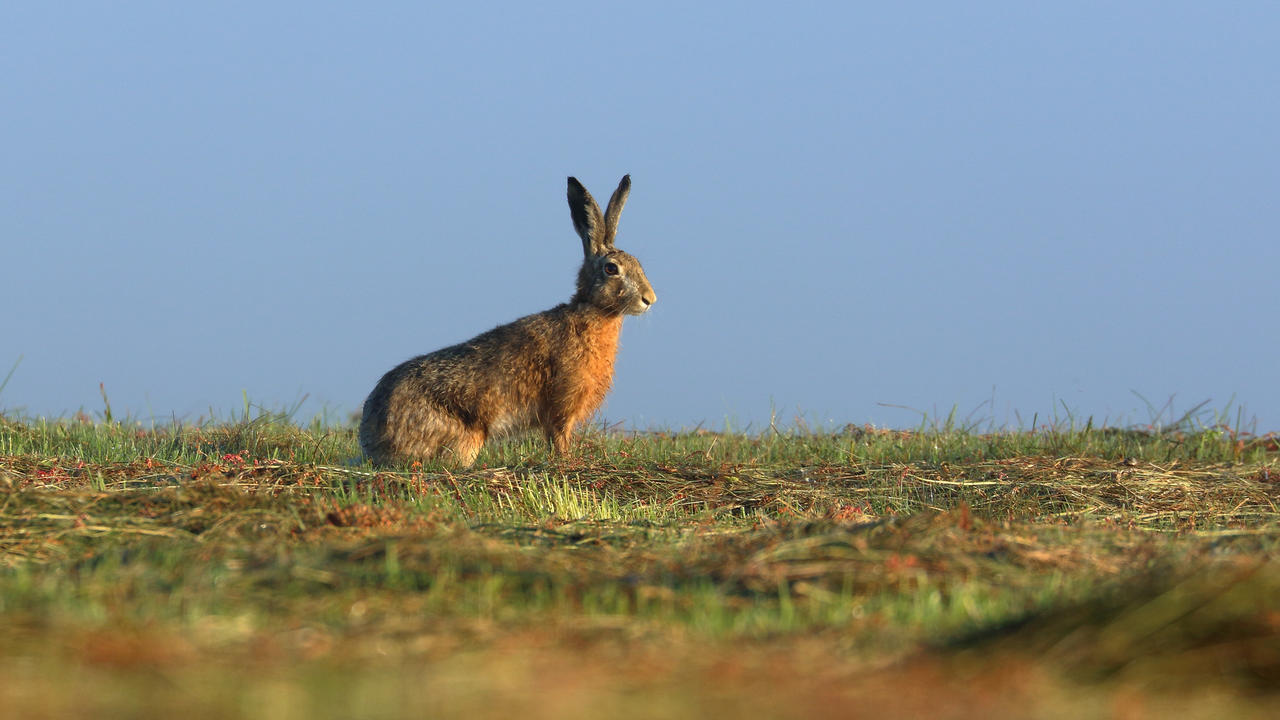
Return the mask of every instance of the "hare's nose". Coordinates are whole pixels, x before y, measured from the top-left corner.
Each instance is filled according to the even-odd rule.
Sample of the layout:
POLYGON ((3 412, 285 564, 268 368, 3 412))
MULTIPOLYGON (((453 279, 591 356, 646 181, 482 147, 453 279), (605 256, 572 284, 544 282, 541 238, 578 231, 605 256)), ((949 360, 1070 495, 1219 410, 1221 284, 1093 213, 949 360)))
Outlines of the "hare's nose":
POLYGON ((654 302, 656 301, 656 294, 652 292, 642 295, 641 299, 646 307, 650 306, 654 302))

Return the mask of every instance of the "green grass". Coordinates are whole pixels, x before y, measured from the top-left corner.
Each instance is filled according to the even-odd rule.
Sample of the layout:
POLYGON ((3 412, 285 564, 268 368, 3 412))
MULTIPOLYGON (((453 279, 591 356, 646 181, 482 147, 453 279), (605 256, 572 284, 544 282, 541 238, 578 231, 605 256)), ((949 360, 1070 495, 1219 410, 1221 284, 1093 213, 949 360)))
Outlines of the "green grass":
POLYGON ((585 432, 569 458, 549 458, 540 442, 519 440, 487 447, 471 471, 415 466, 378 471, 361 464, 352 427, 295 426, 268 413, 253 420, 198 426, 143 426, 129 422, 0 420, 0 703, 22 716, 399 717, 434 715, 565 717, 847 716, 852 713, 1054 717, 1171 710, 1190 717, 1268 716, 1280 707, 1280 494, 1275 437, 1180 423, 1165 431, 1065 426, 1031 432, 976 432, 946 423, 905 432, 849 427, 840 432, 658 433, 585 432))

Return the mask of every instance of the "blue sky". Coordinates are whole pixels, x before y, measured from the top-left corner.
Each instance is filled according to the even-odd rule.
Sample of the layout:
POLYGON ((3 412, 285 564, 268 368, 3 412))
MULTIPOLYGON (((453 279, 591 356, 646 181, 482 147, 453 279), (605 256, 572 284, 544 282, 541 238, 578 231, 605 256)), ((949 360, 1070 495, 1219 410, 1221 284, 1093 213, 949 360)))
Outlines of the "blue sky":
POLYGON ((575 175, 601 198, 628 172, 634 185, 617 244, 642 259, 660 299, 648 316, 627 319, 607 419, 636 427, 741 426, 801 415, 811 423, 917 425, 921 411, 1008 424, 1070 412, 1114 424, 1149 421, 1142 397, 1177 414, 1207 400, 1210 408, 1242 407, 1258 431, 1280 430, 1276 280, 1280 202, 1279 6, 1271 3, 950 3, 520 4, 138 3, 7 3, 0 12, 0 219, 6 310, 0 341, 0 377, 22 358, 0 398, 0 409, 50 417, 100 409, 103 382, 117 415, 187 419, 239 409, 245 392, 254 403, 344 415, 357 409, 381 373, 399 362, 568 299, 581 253, 564 200, 564 176, 575 175))

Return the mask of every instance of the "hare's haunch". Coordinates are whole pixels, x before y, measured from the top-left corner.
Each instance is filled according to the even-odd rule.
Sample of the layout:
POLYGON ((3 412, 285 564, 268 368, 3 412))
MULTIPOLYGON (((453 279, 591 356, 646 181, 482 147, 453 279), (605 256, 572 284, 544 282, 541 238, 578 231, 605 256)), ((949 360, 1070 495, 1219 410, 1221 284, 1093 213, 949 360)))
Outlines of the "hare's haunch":
POLYGON ((657 298, 637 258, 614 247, 618 220, 631 188, 629 175, 623 177, 603 213, 587 190, 573 177, 568 178, 568 200, 573 224, 583 243, 584 259, 577 276, 577 290, 569 302, 494 328, 466 342, 408 360, 385 373, 365 401, 359 434, 363 454, 377 465, 436 457, 461 466, 471 466, 487 438, 510 430, 541 428, 555 453, 566 454, 573 427, 596 411, 610 388, 623 315, 642 315, 657 298))

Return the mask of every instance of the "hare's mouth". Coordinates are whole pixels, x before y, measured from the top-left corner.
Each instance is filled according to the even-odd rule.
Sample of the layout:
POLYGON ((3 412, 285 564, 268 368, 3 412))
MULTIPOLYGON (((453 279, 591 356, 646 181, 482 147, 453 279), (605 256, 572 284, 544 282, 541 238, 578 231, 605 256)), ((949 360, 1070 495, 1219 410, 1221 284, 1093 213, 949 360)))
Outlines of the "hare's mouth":
POLYGON ((652 304, 650 301, 638 300, 634 302, 625 310, 626 314, 638 316, 643 314, 649 310, 652 304))

